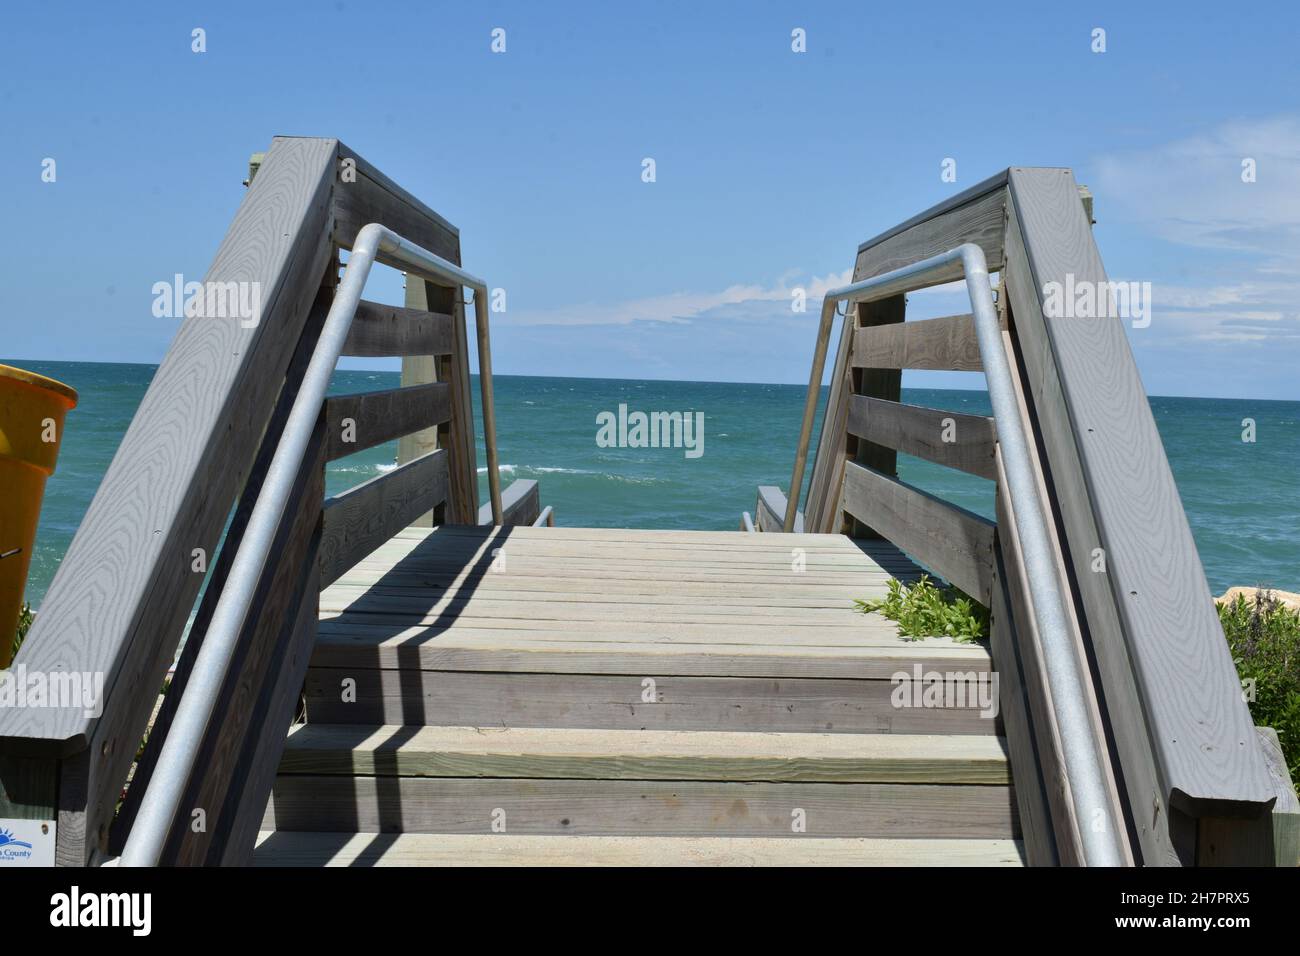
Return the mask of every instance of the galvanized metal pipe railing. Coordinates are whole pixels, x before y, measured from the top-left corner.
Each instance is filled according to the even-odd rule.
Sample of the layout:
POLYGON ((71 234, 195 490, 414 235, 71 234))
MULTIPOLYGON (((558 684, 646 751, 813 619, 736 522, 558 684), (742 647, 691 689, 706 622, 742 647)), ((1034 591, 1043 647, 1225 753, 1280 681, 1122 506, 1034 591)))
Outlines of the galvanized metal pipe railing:
POLYGON ((494 524, 503 523, 496 449, 486 288, 484 282, 451 263, 411 243, 379 224, 368 224, 359 231, 345 269, 238 548, 121 857, 120 866, 152 866, 158 863, 195 763, 272 546, 326 396, 330 378, 340 357, 370 270, 377 259, 400 266, 437 284, 472 288, 476 317, 488 475, 494 524))
POLYGON ((905 267, 828 292, 825 296, 784 523, 785 532, 793 530, 830 333, 838 302, 864 303, 964 277, 994 416, 996 430, 1030 590, 1030 599, 1042 649, 1084 861, 1086 865, 1119 866, 1125 860, 1120 841, 1124 828, 1108 796, 1105 745, 1093 731, 1084 691, 1085 677, 1070 634, 1062 596, 1058 587, 1055 562, 1029 452, 1032 440, 1023 421, 995 307, 984 253, 978 245, 969 243, 905 267))

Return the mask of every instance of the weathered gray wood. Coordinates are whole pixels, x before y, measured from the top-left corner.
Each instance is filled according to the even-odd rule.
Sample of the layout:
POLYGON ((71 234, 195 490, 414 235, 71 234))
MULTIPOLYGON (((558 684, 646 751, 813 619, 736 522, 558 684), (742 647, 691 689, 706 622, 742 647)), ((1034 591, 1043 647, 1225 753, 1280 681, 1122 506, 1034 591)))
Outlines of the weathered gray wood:
POLYGON ((59 861, 83 865, 106 836, 120 790, 203 576, 190 571, 195 547, 213 553, 238 489, 246 478, 281 381, 331 254, 327 225, 335 148, 334 140, 276 139, 243 201, 207 275, 208 282, 259 283, 261 321, 247 329, 236 319, 186 318, 136 414, 57 573, 18 661, 37 671, 74 670, 104 674, 106 703, 100 718, 86 717, 82 709, 6 710, 0 717, 0 739, 46 742, 53 751, 67 754, 91 747, 96 755, 84 769, 85 818, 81 827, 59 826, 59 861))
POLYGON ((875 276, 949 250, 965 242, 975 242, 983 248, 990 271, 1000 270, 1003 259, 1004 212, 1008 171, 1003 171, 862 244, 859 249, 854 271, 854 281, 875 276))
MULTIPOLYGON (((891 699, 896 685, 890 680, 811 679, 785 678, 776 686, 770 677, 674 676, 655 671, 625 674, 482 672, 420 670, 418 650, 398 654, 401 670, 362 668, 363 654, 352 654, 352 667, 311 668, 307 681, 308 715, 313 724, 383 724, 696 731, 700 730, 854 734, 919 734, 993 736, 1000 730, 998 720, 982 715, 972 685, 966 707, 897 707, 891 699), (355 681, 356 701, 343 701, 343 680, 355 681), (645 702, 645 677, 654 678, 656 701, 645 702)), ((976 678, 987 672, 971 667, 957 672, 976 678)), ((912 673, 910 664, 896 664, 895 673, 912 673)), ((568 667, 581 663, 575 656, 568 667)))
MULTIPOLYGON (((285 629, 286 645, 276 651, 278 666, 258 703, 262 708, 253 726, 263 728, 245 745, 252 750, 247 757, 248 769, 241 788, 232 792, 223 820, 224 850, 217 861, 222 865, 248 865, 284 748, 285 736, 277 731, 292 722, 297 711, 316 633, 317 596, 320 589, 318 568, 312 560, 300 584, 301 601, 296 614, 285 629)), ((319 536, 310 546, 319 547, 319 536)))
POLYGON ((983 518, 906 484, 854 463, 845 466, 843 501, 844 510, 874 528, 913 557, 986 606, 990 603, 994 525, 983 518))
POLYGON ((326 453, 327 460, 334 460, 446 421, 451 417, 449 387, 444 383, 429 383, 424 385, 329 397, 325 403, 327 448, 326 453))
POLYGON ((1199 821, 1197 844, 1197 864, 1203 866, 1273 866, 1295 868, 1300 861, 1300 803, 1293 788, 1276 732, 1270 728, 1260 727, 1256 729, 1261 750, 1265 757, 1277 800, 1271 812, 1246 820, 1208 817, 1199 821))
POLYGON ((849 365, 857 322, 851 311, 842 322, 839 346, 835 354, 822 426, 813 449, 813 461, 804 511, 806 530, 819 533, 840 532, 843 519, 835 501, 828 500, 837 494, 842 482, 842 469, 850 439, 845 430, 848 410, 848 396, 854 392, 854 372, 849 365))
POLYGON ((312 723, 300 726, 290 734, 280 766, 281 774, 453 777, 669 780, 697 779, 796 782, 1006 785, 1011 783, 1004 742, 995 736, 796 733, 757 733, 729 730, 673 731, 464 726, 341 725, 312 723))
POLYGON ((1034 866, 1057 866, 1060 862, 1045 783, 1047 775, 1039 758, 1040 745, 1034 722, 1031 718, 1025 676, 1025 665, 1019 654, 1020 639, 1010 609, 1009 586, 1000 548, 995 547, 990 612, 990 650, 997 664, 1000 715, 1015 783, 1015 791, 1026 862, 1034 866))
POLYGON ((262 832, 254 861, 255 866, 412 867, 500 866, 711 867, 787 866, 791 867, 1024 866, 1018 840, 932 839, 737 838, 525 836, 496 833, 475 835, 397 833, 386 835, 281 831, 262 832))
MULTIPOLYGON (((1000 447, 995 456, 997 489, 996 504, 997 535, 994 547, 1000 551, 1008 589, 1008 607, 1015 620, 1015 635, 1024 684, 1040 750, 1038 756, 1043 773, 1056 843, 1063 865, 1081 865, 1083 861, 1082 827, 1091 825, 1076 814, 1065 771, 1064 751, 1051 697, 1046 660, 1030 595, 1030 583, 1022 552, 1016 513, 1010 494, 1000 447)), ((1072 598, 1063 602, 1065 628, 1078 672, 1088 676, 1080 692, 1103 768, 1103 781, 1111 818, 1120 822, 1126 817, 1111 763, 1110 746, 1092 673, 1082 627, 1073 598, 1074 589, 1058 528, 1058 505, 1052 500, 1041 459, 1039 425, 1023 394, 1022 377, 1011 336, 1005 331, 1002 336, 1003 347, 1013 371, 1012 380, 1021 419, 1030 436, 1029 457, 1034 486, 1046 523, 1054 585, 1059 592, 1072 598)), ((1124 865, 1133 865, 1135 855, 1126 829, 1119 841, 1124 865)))
POLYGON ((518 630, 505 632, 476 629, 444 630, 430 637, 427 630, 339 625, 324 621, 312 657, 313 668, 392 669, 407 667, 435 671, 468 671, 510 673, 625 674, 668 676, 758 677, 785 680, 795 678, 829 678, 849 680, 886 680, 918 663, 928 670, 983 674, 991 668, 988 656, 978 645, 958 645, 944 639, 875 641, 839 646, 775 644, 678 643, 638 641, 631 637, 621 641, 582 641, 565 635, 518 630))
MULTIPOLYGON (((292 714, 285 716, 283 704, 272 713, 276 681, 304 602, 315 603, 306 586, 316 583, 314 570, 324 492, 323 430, 319 424, 297 476, 294 491, 272 546, 275 561, 263 573, 213 715, 206 729, 196 765, 161 860, 167 865, 201 865, 218 863, 234 848, 227 845, 248 785, 258 768, 256 760, 262 736, 280 737, 287 731, 292 714), (194 809, 204 810, 206 827, 197 833, 192 826, 194 809)), ((245 854, 251 850, 251 843, 242 848, 245 854)))
POLYGON ((1300 866, 1300 802, 1289 772, 1276 730, 1266 727, 1257 727, 1257 733, 1277 797, 1272 813, 1273 846, 1275 866, 1293 868, 1300 866))
POLYGON ((478 518, 478 483, 472 405, 470 394, 467 339, 461 290, 441 287, 408 275, 404 297, 408 307, 448 312, 453 316, 451 354, 435 357, 413 356, 403 359, 402 386, 409 386, 433 381, 446 382, 450 388, 451 418, 442 425, 404 437, 399 444, 399 462, 404 463, 439 447, 448 453, 449 490, 447 501, 439 514, 431 513, 419 516, 413 524, 428 526, 446 521, 472 525, 478 518))
POLYGON ((1107 280, 1069 170, 1012 169, 1010 179, 1012 221, 1007 244, 1016 251, 1007 271, 1013 314, 1070 547, 1121 757, 1131 805, 1144 822, 1144 863, 1167 862, 1187 849, 1153 834, 1168 829, 1172 810, 1190 815, 1249 814, 1271 798, 1268 777, 1174 482, 1120 320, 1047 317, 1043 307, 1048 282, 1102 283, 1107 280), (1096 547, 1104 553, 1106 572, 1093 571, 1096 547), (1144 747, 1151 747, 1154 767, 1147 763, 1144 747))
MULTIPOLYGON (((266 427, 249 479, 243 489, 213 566, 186 642, 177 660, 169 687, 154 715, 148 738, 139 755, 130 785, 111 824, 109 850, 112 855, 120 855, 154 771, 179 703, 183 697, 197 656, 202 647, 213 614, 275 453, 285 424, 298 394, 302 378, 314 353, 320 330, 332 302, 335 279, 333 274, 327 274, 321 286, 290 363, 274 409, 266 427)), ((319 513, 323 490, 317 494, 316 509, 319 513)))
POLYGON ((994 457, 996 433, 994 419, 899 403, 855 394, 850 400, 847 429, 850 434, 896 450, 989 479, 995 478, 994 457), (952 441, 943 440, 946 433, 952 434, 952 441))
MULTIPOLYGON (((503 526, 507 527, 519 525, 531 527, 541 514, 539 483, 534 479, 520 479, 511 483, 502 493, 503 526)), ((492 515, 490 502, 479 507, 478 524, 485 526, 492 526, 492 515)))
POLYGON ((338 143, 334 195, 331 210, 334 220, 334 241, 344 248, 350 248, 363 225, 378 222, 427 250, 455 264, 460 265, 459 231, 455 227, 411 193, 399 185, 343 143, 338 143))
POLYGON ((0 820, 15 819, 56 820, 57 786, 58 765, 56 761, 47 757, 25 757, 0 754, 0 820))
MULTIPOLYGON (((777 486, 758 486, 755 513, 757 517, 756 530, 763 532, 774 532, 779 533, 783 531, 785 513, 788 506, 788 499, 777 486)), ((802 512, 796 512, 793 533, 804 533, 804 516, 802 512)))
MULTIPOLYGON (((901 400, 901 369, 850 368, 853 393, 897 402, 901 400)), ((846 459, 889 476, 897 476, 897 452, 893 448, 846 434, 845 441, 846 459)), ((859 304, 856 309, 858 331, 903 325, 906 317, 906 297, 902 294, 876 302, 859 304)), ((853 537, 873 539, 883 537, 879 530, 855 518, 850 518, 846 528, 853 537)), ((833 502, 827 497, 827 506, 835 510, 833 531, 843 523, 842 491, 833 502)), ((845 407, 843 427, 847 433, 847 409, 845 407)), ((856 341, 850 347, 850 366, 852 355, 856 341)))
POLYGON ((856 332, 851 364, 856 368, 982 371, 983 367, 971 314, 944 317, 911 321, 860 329, 856 332))
POLYGON ((449 354, 453 346, 453 315, 394 306, 362 300, 358 305, 342 354, 361 357, 434 355, 449 354))
POLYGON ((504 810, 509 834, 765 836, 802 840, 814 836, 850 836, 1014 838, 1018 833, 1012 788, 997 786, 670 781, 589 781, 445 778, 439 779, 282 775, 277 782, 265 828, 320 831, 492 833, 493 810, 504 810), (804 809, 808 825, 807 834, 792 829, 792 808, 804 809))
POLYGON ((447 461, 446 451, 437 450, 326 500, 320 551, 321 584, 326 586, 390 538, 397 530, 408 526, 412 520, 446 499, 448 492, 447 461))

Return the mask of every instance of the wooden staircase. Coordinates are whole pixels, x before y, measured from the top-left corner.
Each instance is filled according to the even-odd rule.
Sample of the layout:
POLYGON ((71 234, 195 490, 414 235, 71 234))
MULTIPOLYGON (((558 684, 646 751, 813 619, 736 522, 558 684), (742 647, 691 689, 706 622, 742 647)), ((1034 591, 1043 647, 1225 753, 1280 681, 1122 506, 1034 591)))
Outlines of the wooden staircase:
POLYGON ((901 639, 891 621, 853 611, 852 600, 880 595, 892 575, 912 579, 918 571, 894 546, 839 536, 444 526, 406 530, 322 593, 320 630, 307 681, 307 722, 291 730, 254 860, 261 865, 614 864, 907 865, 1020 863, 1019 825, 1000 723, 972 707, 894 707, 891 676, 919 664, 927 672, 987 674, 987 650, 938 638, 918 642, 901 639))

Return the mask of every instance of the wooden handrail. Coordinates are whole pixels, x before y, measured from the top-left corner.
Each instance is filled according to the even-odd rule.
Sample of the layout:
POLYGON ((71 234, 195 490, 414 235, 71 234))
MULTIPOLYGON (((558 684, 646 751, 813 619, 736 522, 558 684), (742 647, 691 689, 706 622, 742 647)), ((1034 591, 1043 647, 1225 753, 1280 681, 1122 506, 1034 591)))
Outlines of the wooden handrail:
MULTIPOLYGON (((1097 731, 1119 757, 1109 776, 1110 799, 1122 810, 1131 839, 1124 849, 1131 861, 1151 865, 1227 861, 1262 845, 1273 790, 1153 420, 1119 321, 1056 320, 1044 309, 1045 282, 1106 280, 1070 170, 1012 168, 860 245, 853 282, 891 272, 964 242, 977 243, 1003 278, 999 304, 1010 363, 1023 382, 1021 423, 1036 435, 1033 460, 1054 543, 1058 586, 1070 593, 1069 620, 1077 662, 1090 674, 1093 660, 1100 679, 1080 689, 1097 731)), ((806 507, 807 530, 885 536, 993 607, 994 660, 1003 675, 1003 710, 1017 781, 1017 796, 1030 862, 1080 862, 1080 821, 1060 798, 1063 773, 1020 556, 1006 531, 1014 526, 991 421, 901 404, 899 368, 980 369, 966 316, 905 322, 902 295, 845 317, 806 507), (899 450, 996 480, 999 528, 896 481, 895 455, 899 450), (950 417, 965 442, 943 443, 937 425, 950 417)))
MULTIPOLYGON (((34 670, 77 669, 105 675, 100 714, 77 708, 0 711, 0 774, 20 760, 29 812, 56 821, 56 861, 66 865, 90 864, 121 847, 191 669, 243 527, 338 281, 338 246, 349 246, 364 223, 379 221, 446 259, 460 261, 457 230, 336 140, 277 137, 250 179, 250 187, 206 278, 212 282, 257 282, 263 307, 256 324, 196 317, 184 320, 56 576, 18 661, 34 670), (113 812, 210 562, 213 572, 120 816, 113 812), (224 542, 221 532, 239 499, 224 542)), ((442 356, 441 380, 389 391, 332 397, 326 403, 272 548, 278 559, 267 564, 229 670, 228 691, 209 723, 187 794, 209 814, 201 833, 177 818, 162 858, 170 863, 237 863, 247 860, 297 699, 316 627, 319 590, 333 575, 424 511, 438 507, 439 519, 478 514, 466 340, 460 298, 423 282, 407 282, 430 297, 404 308, 365 303, 346 347, 362 355, 442 356), (439 429, 443 448, 324 503, 324 461, 425 428, 439 429), (466 472, 454 479, 447 466, 453 459, 466 472)))

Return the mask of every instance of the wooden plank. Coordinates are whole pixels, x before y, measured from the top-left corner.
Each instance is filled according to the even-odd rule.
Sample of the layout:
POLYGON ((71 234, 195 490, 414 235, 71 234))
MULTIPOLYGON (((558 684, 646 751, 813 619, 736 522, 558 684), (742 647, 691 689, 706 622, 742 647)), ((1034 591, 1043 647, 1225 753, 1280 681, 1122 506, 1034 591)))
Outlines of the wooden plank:
POLYGON ((424 428, 433 427, 451 418, 449 388, 445 383, 428 383, 424 385, 329 397, 325 403, 327 447, 326 458, 331 461, 398 438, 424 428))
POLYGON ((386 835, 279 831, 262 832, 253 864, 257 866, 334 866, 338 867, 447 866, 600 866, 609 867, 710 866, 716 867, 767 866, 796 867, 1023 866, 1021 846, 1014 840, 934 839, 733 838, 518 836, 508 834, 472 835, 403 833, 386 835))
POLYGON ((437 313, 360 300, 342 354, 361 357, 437 355, 448 354, 452 351, 453 335, 453 315, 446 313, 437 313))
POLYGON ((1010 784, 1010 778, 1003 740, 993 736, 796 733, 758 733, 734 731, 676 731, 545 729, 522 727, 359 725, 314 724, 298 726, 289 736, 279 773, 395 776, 674 780, 688 779, 862 783, 1010 784))
POLYGON ((995 478, 993 457, 996 440, 996 430, 993 418, 958 413, 889 401, 868 396, 854 395, 850 400, 847 429, 850 434, 905 453, 989 479, 995 478))
POLYGON ((334 195, 331 210, 334 221, 334 241, 344 248, 351 248, 357 234, 364 225, 376 221, 426 250, 460 266, 459 231, 445 219, 343 143, 338 143, 334 195))
POLYGON ((1272 845, 1274 866, 1292 868, 1300 866, 1300 803, 1276 731, 1267 727, 1257 727, 1257 732, 1277 797, 1271 814, 1273 837, 1272 845))
POLYGON ((406 527, 412 520, 446 499, 448 493, 447 452, 437 450, 331 498, 325 502, 322 539, 320 549, 321 585, 326 586, 390 538, 396 529, 406 527))
POLYGON ((982 361, 971 314, 910 321, 870 328, 863 328, 856 331, 851 364, 856 368, 891 369, 920 369, 966 371, 983 371, 982 361))
MULTIPOLYGON (((502 493, 503 528, 517 525, 532 526, 541 513, 539 483, 534 479, 519 479, 507 486, 502 493)), ((490 501, 479 507, 478 520, 480 525, 491 526, 493 521, 490 501)))
POLYGON ((555 673, 781 678, 829 678, 849 680, 889 679, 917 663, 932 670, 986 673, 990 668, 989 654, 976 644, 957 644, 939 637, 923 643, 899 639, 842 646, 721 644, 705 641, 700 643, 586 642, 561 635, 520 631, 503 633, 470 629, 441 632, 432 640, 421 627, 394 630, 370 627, 334 627, 324 624, 312 656, 312 667, 391 669, 407 668, 442 671, 477 671, 507 673, 555 673))
POLYGON ((876 529, 923 564, 986 606, 990 603, 994 525, 985 519, 904 483, 853 463, 848 463, 845 470, 843 504, 845 510, 876 529))
POLYGON ((57 821, 57 785, 58 763, 49 757, 28 757, 0 754, 0 820, 13 819, 57 821))
POLYGON ((204 575, 190 572, 195 547, 213 553, 239 488, 243 485, 284 374, 332 252, 327 227, 335 152, 334 140, 276 139, 239 209, 205 279, 209 282, 257 283, 263 310, 256 326, 196 316, 184 319, 140 406, 53 581, 18 660, 33 671, 74 670, 104 674, 105 708, 100 718, 86 717, 81 709, 9 709, 0 715, 0 740, 46 741, 53 752, 66 754, 93 747, 96 757, 85 766, 85 814, 79 824, 59 826, 59 862, 81 866, 106 836, 122 785, 204 575))
POLYGON ((999 679, 1000 715, 1012 770, 1026 862, 1034 866, 1055 866, 1061 863, 1047 799, 1046 775, 1039 757, 1040 746, 1034 722, 1030 715, 1024 663, 1019 654, 1020 639, 1010 609, 1006 571, 1000 549, 995 546, 990 612, 990 650, 996 662, 999 679))
POLYGON ((858 784, 686 781, 604 781, 536 779, 396 778, 294 775, 279 777, 263 828, 384 832, 492 833, 494 810, 504 811, 508 832, 517 835, 757 836, 780 837, 797 841, 813 836, 1015 839, 1018 835, 1013 795, 1009 787, 912 784, 858 784), (792 808, 803 809, 807 834, 792 829, 792 808))
POLYGON ((1123 655, 1114 651, 1122 645, 1118 615, 1104 574, 1094 571, 1098 538, 1093 514, 1088 502, 1072 426, 1042 320, 1033 320, 1041 309, 1024 249, 1014 205, 1009 205, 1003 289, 1016 347, 1030 393, 1026 395, 1051 475, 1052 499, 1060 513, 1060 525, 1079 594, 1086 627, 1107 702, 1108 717, 1123 773, 1128 807, 1150 807, 1150 813, 1132 813, 1143 865, 1179 865, 1195 861, 1195 830, 1185 816, 1170 811, 1157 776, 1155 756, 1145 723, 1141 719, 1134 675, 1123 655), (1101 653, 1102 644, 1111 647, 1111 653, 1101 653))
POLYGON ((434 381, 446 382, 450 387, 451 415, 449 421, 434 429, 425 430, 406 437, 399 444, 399 462, 404 463, 439 447, 448 453, 449 488, 447 501, 440 514, 429 513, 418 517, 413 523, 426 526, 445 521, 467 524, 476 523, 478 510, 478 484, 472 399, 470 393, 467 338, 461 290, 441 287, 408 275, 405 292, 406 306, 415 308, 449 312, 453 317, 451 354, 435 357, 414 356, 403 359, 402 385, 407 386, 434 381))
POLYGON ((854 333, 858 325, 851 311, 843 320, 839 345, 835 354, 821 429, 812 446, 813 458, 804 511, 805 531, 838 534, 842 531, 843 517, 831 495, 837 495, 842 482, 842 471, 849 439, 845 431, 848 411, 848 397, 854 390, 854 373, 849 365, 854 333))
MULTIPOLYGON (((1008 269, 1012 311, 1043 433, 1072 557, 1119 747, 1132 807, 1156 809, 1168 821, 1172 810, 1189 815, 1248 815, 1272 799, 1268 775, 1162 445, 1120 320, 1059 318, 1044 314, 1048 283, 1101 283, 1107 281, 1070 171, 1012 169, 1010 180, 1012 224, 1018 257, 1008 269), (1142 744, 1125 739, 1139 735, 1150 743, 1155 773, 1145 763, 1142 744), (1093 571, 1095 547, 1105 555, 1105 573, 1093 571)), ((1187 849, 1147 836, 1142 849, 1156 860, 1187 849)))
MULTIPOLYGON (((248 866, 287 737, 277 731, 292 722, 297 711, 316 634, 316 597, 319 591, 319 572, 313 560, 301 584, 302 600, 292 625, 286 629, 287 645, 277 652, 278 667, 265 695, 259 701, 263 715, 253 725, 266 729, 249 740, 248 770, 242 787, 234 792, 222 819, 229 822, 220 859, 212 861, 225 866, 248 866)), ((319 547, 318 536, 312 547, 319 547)))
MULTIPOLYGON (((901 400, 901 371, 897 369, 863 369, 849 368, 853 393, 897 402, 901 400)), ((844 440, 846 459, 886 475, 897 476, 897 455, 895 449, 847 434, 844 440)), ((904 324, 906 316, 906 297, 902 294, 876 302, 859 304, 856 308, 858 331, 904 324)), ((884 537, 879 530, 856 518, 847 522, 849 532, 853 537, 874 539, 884 537)), ((826 506, 834 509, 833 528, 843 523, 842 490, 840 486, 833 501, 828 498, 826 506)), ((841 427, 847 432, 847 405, 841 427)), ((852 346, 850 346, 850 367, 852 363, 852 346)))
MULTIPOLYGON (((777 486, 758 486, 755 513, 757 520, 756 530, 763 532, 783 532, 785 513, 788 506, 788 499, 777 486)), ((792 533, 800 534, 804 533, 804 516, 802 512, 796 512, 795 521, 792 533)))
POLYGON ((353 655, 351 667, 310 669, 307 681, 308 713, 312 724, 390 724, 495 727, 622 729, 632 732, 691 731, 826 733, 849 735, 923 734, 993 737, 1000 723, 980 709, 975 681, 986 673, 973 666, 956 672, 970 677, 959 701, 954 684, 953 707, 898 707, 893 699, 896 673, 912 674, 912 664, 900 665, 889 678, 872 680, 784 678, 775 689, 771 677, 675 676, 658 673, 608 674, 495 672, 481 672, 416 670, 418 655, 399 651, 400 669, 361 668, 362 655, 353 655), (354 681, 355 699, 343 700, 344 681, 354 681), (646 677, 653 678, 656 700, 646 702, 646 677))
MULTIPOLYGON (((1056 847, 1064 865, 1081 865, 1083 861, 1082 827, 1093 825, 1076 813, 1065 769, 1065 758, 1049 685, 1046 655, 1041 642, 1029 589, 1030 583, 1021 548, 1016 514, 1009 492, 1000 446, 995 456, 997 491, 995 507, 998 532, 994 547, 1000 551, 1008 589, 1008 607, 1015 620, 1015 636, 1031 716, 1037 729, 1038 756, 1055 834, 1056 847)), ((1071 599, 1063 601, 1065 627, 1079 674, 1089 675, 1080 693, 1089 719, 1090 731, 1102 764, 1108 816, 1126 827, 1119 840, 1124 866, 1135 863, 1123 806, 1111 764, 1111 744, 1106 731, 1083 632, 1077 609, 1059 529, 1059 508, 1051 498, 1041 457, 1042 440, 1038 423, 1025 398, 1017 355, 1009 332, 1002 333, 1003 347, 1013 371, 1012 379, 1019 413, 1030 438, 1028 443, 1031 470, 1040 509, 1045 516, 1056 589, 1071 599)))
POLYGON ((983 248, 990 272, 1000 270, 1003 260, 1003 237, 1008 171, 1003 171, 862 244, 859 248, 854 271, 854 281, 875 276, 952 249, 965 242, 974 242, 983 248))
POLYGON ((227 845, 249 782, 257 770, 256 757, 262 736, 280 738, 287 731, 292 714, 284 715, 283 699, 272 723, 270 710, 274 689, 303 604, 315 597, 306 587, 316 583, 314 569, 321 519, 320 503, 324 495, 323 428, 319 423, 296 478, 294 491, 270 551, 275 558, 262 575, 214 711, 207 724, 198 757, 161 859, 164 865, 213 865, 235 849, 227 845), (192 809, 203 809, 205 827, 195 831, 192 809))
POLYGON ((285 380, 261 441, 249 480, 244 487, 215 561, 185 644, 176 663, 170 685, 154 716, 148 739, 141 750, 131 782, 110 827, 109 853, 120 855, 154 771, 177 708, 184 693, 235 556, 260 493, 288 417, 297 397, 303 376, 314 354, 318 337, 333 299, 334 275, 329 273, 322 284, 285 376, 285 380))
POLYGON ((1197 863, 1202 866, 1255 866, 1266 865, 1293 868, 1300 864, 1300 807, 1276 733, 1271 728, 1256 727, 1257 737, 1266 761, 1277 799, 1271 812, 1249 820, 1206 818, 1201 820, 1198 830, 1197 863))

